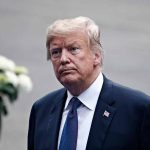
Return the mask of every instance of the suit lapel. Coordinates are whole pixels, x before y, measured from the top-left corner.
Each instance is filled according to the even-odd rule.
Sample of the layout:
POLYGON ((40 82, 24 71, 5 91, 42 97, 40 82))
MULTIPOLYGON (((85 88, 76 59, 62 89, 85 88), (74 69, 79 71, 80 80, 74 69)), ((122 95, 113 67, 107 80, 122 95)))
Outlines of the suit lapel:
POLYGON ((100 94, 96 108, 94 115, 88 140, 86 150, 90 150, 92 149, 96 150, 96 149, 100 150, 101 149, 103 144, 112 120, 114 116, 116 110, 114 106, 115 102, 112 97, 113 97, 112 92, 112 82, 107 79, 104 76, 104 81, 101 93, 100 94))
POLYGON ((55 98, 54 98, 56 103, 54 104, 52 105, 54 105, 52 109, 51 109, 49 114, 50 114, 48 119, 47 128, 45 142, 45 149, 43 150, 57 150, 58 140, 59 131, 61 122, 62 114, 66 99, 66 90, 65 90, 63 91, 62 91, 60 95, 55 98))

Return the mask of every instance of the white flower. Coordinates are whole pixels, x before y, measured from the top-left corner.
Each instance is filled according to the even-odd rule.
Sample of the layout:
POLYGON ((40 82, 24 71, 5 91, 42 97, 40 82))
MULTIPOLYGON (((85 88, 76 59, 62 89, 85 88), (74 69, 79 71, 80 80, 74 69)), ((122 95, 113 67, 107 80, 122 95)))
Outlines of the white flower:
POLYGON ((24 74, 20 74, 18 77, 18 85, 20 89, 25 91, 28 92, 32 90, 32 82, 30 78, 26 75, 24 74))
POLYGON ((14 71, 15 67, 15 63, 11 60, 5 57, 0 55, 0 69, 3 70, 9 70, 14 71))
POLYGON ((28 74, 28 69, 26 67, 22 66, 16 66, 14 72, 19 75, 20 74, 28 74))
POLYGON ((18 85, 18 78, 16 74, 10 71, 6 71, 5 74, 7 78, 7 82, 9 82, 15 86, 16 88, 18 85))

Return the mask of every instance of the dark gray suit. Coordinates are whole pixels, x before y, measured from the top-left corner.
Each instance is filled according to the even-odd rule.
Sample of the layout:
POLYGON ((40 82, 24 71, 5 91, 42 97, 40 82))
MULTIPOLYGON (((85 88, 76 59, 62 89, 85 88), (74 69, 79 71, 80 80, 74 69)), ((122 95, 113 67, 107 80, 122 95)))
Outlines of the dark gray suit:
MULTIPOLYGON (((124 87, 120 85, 116 84, 104 77, 104 81, 103 85, 102 90, 99 97, 95 112, 88 140, 86 150, 150 150, 150 97, 140 92, 124 87), (109 113, 109 115, 105 114, 105 111, 109 113)), ((44 97, 39 100, 33 105, 30 118, 28 138, 28 150, 56 150, 57 148, 58 137, 61 120, 62 114, 66 99, 66 89, 61 89, 52 93, 51 93, 44 97)))

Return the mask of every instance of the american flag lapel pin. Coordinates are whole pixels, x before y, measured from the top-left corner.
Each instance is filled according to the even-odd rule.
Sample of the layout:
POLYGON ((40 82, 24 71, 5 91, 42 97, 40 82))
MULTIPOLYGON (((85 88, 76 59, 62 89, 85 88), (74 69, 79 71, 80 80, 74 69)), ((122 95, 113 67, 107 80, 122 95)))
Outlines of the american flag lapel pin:
POLYGON ((108 117, 109 117, 110 114, 106 109, 103 114, 103 116, 108 117))

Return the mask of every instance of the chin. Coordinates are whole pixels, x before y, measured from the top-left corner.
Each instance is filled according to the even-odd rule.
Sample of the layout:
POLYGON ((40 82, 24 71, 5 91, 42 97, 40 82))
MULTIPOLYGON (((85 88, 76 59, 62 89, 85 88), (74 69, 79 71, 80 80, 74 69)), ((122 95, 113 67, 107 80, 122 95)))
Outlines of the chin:
POLYGON ((59 80, 61 84, 65 86, 65 87, 75 84, 79 82, 80 81, 75 78, 69 77, 64 77, 59 80))

